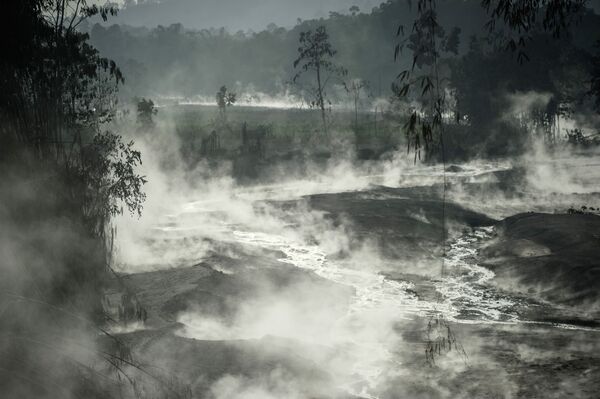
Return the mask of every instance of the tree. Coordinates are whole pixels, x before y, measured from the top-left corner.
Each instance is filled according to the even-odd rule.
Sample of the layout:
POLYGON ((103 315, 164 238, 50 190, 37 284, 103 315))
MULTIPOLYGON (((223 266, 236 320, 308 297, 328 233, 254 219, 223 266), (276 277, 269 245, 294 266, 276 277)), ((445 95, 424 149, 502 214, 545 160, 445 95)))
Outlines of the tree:
POLYGON ((312 107, 316 107, 320 109, 323 126, 323 132, 327 134, 326 110, 325 106, 326 100, 326 89, 331 77, 344 77, 348 72, 342 67, 335 65, 331 60, 337 52, 333 48, 329 41, 329 37, 325 27, 321 26, 314 31, 310 30, 300 33, 298 53, 298 57, 293 64, 294 68, 300 68, 292 80, 296 83, 300 77, 306 73, 314 73, 316 86, 313 91, 313 98, 310 103, 312 107))
MULTIPOLYGON (((8 12, 19 20, 17 31, 2 36, 3 48, 7 49, 0 63, 3 89, 0 94, 0 138, 4 157, 23 153, 12 151, 18 148, 29 153, 33 158, 15 158, 14 162, 23 162, 27 159, 38 164, 48 163, 58 167, 65 180, 78 180, 89 195, 80 196, 81 192, 71 191, 70 203, 86 212, 85 216, 93 230, 91 234, 102 236, 110 214, 103 213, 106 205, 91 193, 103 189, 104 179, 117 180, 142 179, 127 166, 135 166, 139 161, 138 156, 126 157, 120 161, 133 163, 119 166, 112 170, 105 168, 98 169, 90 166, 88 162, 95 162, 95 153, 107 158, 120 159, 119 151, 131 146, 122 143, 120 136, 104 130, 115 116, 118 86, 125 81, 115 61, 101 57, 96 49, 88 43, 88 35, 76 29, 87 18, 97 15, 105 19, 117 12, 115 7, 90 5, 84 0, 29 0, 12 3, 8 12), (100 175, 90 174, 96 170, 100 175), (119 175, 131 171, 130 175, 119 175), (95 140, 102 135, 105 139, 95 140)), ((137 190, 138 183, 128 186, 131 190, 114 191, 110 201, 128 201, 128 195, 142 200, 143 193, 137 190)), ((135 213, 142 209, 135 205, 130 210, 135 213)), ((135 200, 129 203, 141 205, 141 201, 135 200)))
MULTIPOLYGON (((407 141, 407 152, 414 150, 414 162, 421 157, 421 151, 423 147, 426 159, 439 148, 443 170, 441 215, 442 221, 440 242, 442 250, 441 263, 441 277, 445 275, 446 241, 447 237, 446 224, 446 157, 444 145, 444 117, 447 107, 446 92, 440 70, 440 54, 444 52, 457 53, 459 29, 454 28, 447 37, 444 30, 439 24, 434 0, 418 0, 418 13, 412 27, 412 34, 408 37, 404 36, 404 27, 400 26, 396 35, 404 38, 395 48, 395 60, 406 46, 412 51, 412 67, 401 72, 398 76, 398 83, 394 82, 392 89, 396 97, 405 98, 415 91, 415 97, 424 103, 423 110, 413 109, 405 126, 407 141)), ((452 342, 462 355, 466 356, 464 350, 458 343, 442 313, 432 316, 428 324, 426 348, 426 361, 431 364, 435 364, 435 356, 452 348, 452 342)))
MULTIPOLYGON (((420 97, 431 104, 433 112, 431 121, 425 121, 417 114, 412 114, 406 127, 409 144, 415 151, 415 159, 420 156, 421 147, 425 147, 426 156, 443 140, 436 126, 441 126, 442 117, 444 113, 446 88, 441 86, 445 84, 446 79, 440 77, 440 56, 442 52, 457 53, 458 35, 460 31, 455 28, 448 37, 444 37, 444 30, 438 22, 435 0, 417 0, 417 16, 413 23, 411 34, 407 39, 404 34, 404 26, 399 26, 397 35, 405 38, 395 47, 395 59, 405 46, 412 50, 413 62, 411 70, 404 70, 398 76, 398 80, 393 87, 395 95, 405 97, 415 88, 422 91, 420 97), (420 69, 424 66, 430 67, 430 73, 414 76, 415 65, 420 69)), ((520 64, 530 60, 524 49, 526 44, 535 38, 535 33, 548 33, 557 38, 575 22, 589 0, 481 0, 481 5, 487 12, 490 18, 486 26, 491 37, 498 42, 497 47, 517 53, 517 59, 520 64), (508 27, 508 31, 496 30, 497 25, 508 27)))
POLYGON ((593 64, 592 76, 590 82, 590 89, 589 93, 595 97, 595 103, 596 111, 600 114, 600 39, 596 44, 596 53, 592 60, 593 64))
POLYGON ((361 94, 366 90, 368 90, 369 86, 367 82, 361 79, 353 79, 349 82, 344 82, 344 87, 347 92, 351 95, 353 101, 354 109, 354 120, 355 128, 358 128, 358 108, 361 94))
POLYGON ((405 125, 405 132, 407 140, 407 152, 414 151, 414 162, 421 158, 428 159, 437 153, 445 163, 445 155, 443 149, 443 130, 444 116, 448 107, 446 95, 447 80, 442 75, 440 58, 442 54, 457 54, 458 48, 460 28, 453 28, 448 36, 444 28, 438 24, 434 1, 420 0, 418 4, 418 15, 413 24, 410 35, 406 36, 404 32, 404 26, 399 27, 397 36, 402 38, 395 48, 394 58, 398 59, 404 48, 408 48, 412 54, 412 63, 411 67, 400 72, 392 86, 393 95, 398 98, 411 98, 422 103, 421 109, 413 108, 405 125))
POLYGON ((140 128, 147 131, 152 130, 155 126, 153 116, 157 114, 157 110, 154 103, 151 99, 147 99, 141 98, 137 103, 137 122, 140 128))
MULTIPOLYGON (((133 213, 140 214, 145 196, 142 189, 146 179, 135 172, 142 155, 119 135, 108 130, 116 110, 118 86, 125 80, 115 62, 100 56, 97 50, 87 42, 88 36, 76 28, 88 18, 97 14, 104 19, 116 13, 116 8, 99 6, 83 0, 23 0, 4 4, 3 12, 17 23, 1 25, 0 37, 0 163, 2 202, 1 225, 15 234, 11 237, 2 236, 2 248, 19 248, 19 254, 0 265, 3 278, 0 282, 0 335, 9 338, 0 362, 3 395, 31 397, 79 395, 61 386, 66 381, 52 379, 60 368, 80 367, 66 354, 69 349, 57 342, 73 338, 71 327, 82 333, 95 324, 100 330, 107 319, 102 300, 111 267, 110 261, 112 238, 111 218, 127 209, 133 213), (26 346, 10 337, 9 331, 19 331, 19 336, 30 338, 26 346), (8 368, 25 377, 26 383, 6 376, 8 368), (22 299, 16 300, 5 295, 8 291, 22 299), (19 267, 17 273, 10 267, 11 263, 19 267), (13 189, 27 186, 26 191, 13 189), (37 367, 45 373, 34 372, 37 367)), ((85 377, 69 388, 79 389, 96 387, 85 377)), ((108 397, 106 393, 87 391, 91 397, 108 397)), ((106 359, 114 360, 108 352, 106 359)))
POLYGON ((524 50, 526 44, 531 38, 531 33, 537 31, 549 33, 557 39, 575 21, 580 12, 584 10, 589 0, 481 0, 482 5, 490 17, 486 25, 490 33, 495 31, 498 22, 510 29, 505 38, 505 49, 518 52, 518 59, 520 63, 527 61, 529 57, 524 50))
POLYGON ((61 153, 60 149, 65 139, 70 139, 72 135, 93 129, 112 118, 116 100, 115 96, 117 85, 123 82, 123 76, 113 61, 99 56, 98 51, 87 43, 87 34, 79 32, 77 28, 82 21, 91 16, 100 14, 103 19, 117 11, 113 8, 87 6, 85 1, 57 1, 27 0, 13 12, 25 20, 22 31, 8 35, 14 43, 6 43, 15 47, 10 54, 5 54, 1 67, 3 74, 3 90, 0 100, 2 104, 3 129, 5 134, 14 134, 20 142, 33 142, 39 156, 61 153), (32 124, 33 120, 44 122, 32 124))
POLYGON ((216 101, 219 111, 219 122, 224 126, 227 122, 227 116, 226 112, 228 107, 236 103, 237 99, 236 93, 229 91, 226 86, 221 86, 219 90, 216 95, 216 101))
MULTIPOLYGON (((395 48, 395 59, 405 46, 412 51, 412 68, 404 70, 398 75, 398 81, 393 86, 394 94, 399 97, 407 97, 411 91, 419 91, 416 97, 427 103, 426 109, 421 112, 412 112, 405 127, 408 140, 408 150, 412 147, 415 153, 415 162, 424 146, 426 157, 438 144, 445 172, 444 125, 444 115, 447 108, 445 80, 440 71, 440 55, 442 51, 451 51, 457 48, 455 39, 444 39, 443 30, 437 19, 435 0, 417 0, 417 16, 412 25, 412 35, 406 39, 403 25, 399 26, 397 35, 405 37, 395 48), (420 70, 426 69, 423 73, 415 74, 415 66, 420 70)), ((557 38, 568 27, 589 0, 482 0, 481 4, 491 16, 487 26, 490 33, 494 33, 497 22, 501 22, 509 28, 509 34, 503 38, 505 41, 504 48, 518 52, 517 60, 521 63, 530 59, 523 50, 533 31, 551 32, 557 38)), ((441 316, 437 316, 434 324, 430 321, 429 326, 435 325, 435 329, 428 328, 427 361, 434 364, 434 355, 441 353, 440 349, 447 349, 447 342, 451 341, 449 324, 441 316)), ((441 274, 444 275, 446 247, 445 203, 446 195, 446 176, 444 172, 442 207, 442 233, 441 242, 443 250, 441 261, 441 274)))

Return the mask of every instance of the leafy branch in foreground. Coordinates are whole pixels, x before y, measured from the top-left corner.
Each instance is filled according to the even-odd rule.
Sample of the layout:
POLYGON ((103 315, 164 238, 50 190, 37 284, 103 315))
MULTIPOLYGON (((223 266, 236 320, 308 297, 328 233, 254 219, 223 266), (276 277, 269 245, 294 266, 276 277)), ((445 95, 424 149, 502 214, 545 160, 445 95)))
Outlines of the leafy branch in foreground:
MULTIPOLYGON (((448 36, 442 26, 438 23, 435 0, 419 0, 417 4, 417 17, 413 23, 411 33, 407 38, 404 34, 404 27, 400 26, 396 35, 402 38, 395 48, 394 56, 396 60, 406 46, 412 53, 412 67, 401 72, 392 86, 392 90, 397 99, 405 99, 411 96, 422 104, 420 107, 414 106, 404 127, 407 140, 407 153, 414 150, 414 162, 421 158, 421 151, 424 151, 424 159, 428 160, 439 149, 443 168, 441 245, 442 249, 441 264, 441 277, 445 274, 446 238, 446 161, 444 145, 444 117, 447 107, 445 79, 440 76, 440 54, 445 53, 458 54, 460 28, 453 28, 448 36)), ((429 318, 425 353, 427 363, 431 366, 435 365, 435 356, 441 355, 442 351, 449 352, 453 348, 458 349, 459 345, 443 314, 437 313, 429 318)), ((460 345, 462 353, 467 356, 460 345)))
POLYGON ((148 181, 144 177, 136 173, 136 167, 141 164, 141 153, 133 148, 134 142, 123 143, 121 137, 113 133, 107 131, 97 134, 90 145, 90 159, 79 172, 84 176, 89 176, 90 200, 94 200, 103 209, 98 211, 108 217, 115 216, 123 213, 123 209, 119 202, 123 202, 131 214, 135 213, 140 217, 146 196, 141 187, 148 181))
POLYGON ((499 27, 507 27, 509 31, 504 44, 505 49, 516 52, 518 62, 522 63, 530 59, 524 50, 534 31, 539 31, 551 33, 553 37, 557 38, 573 24, 579 18, 580 14, 585 8, 590 0, 481 0, 481 4, 490 17, 486 27, 491 34, 499 27))
POLYGON ((462 345, 460 344, 452 330, 447 320, 440 316, 430 318, 428 322, 427 329, 426 349, 425 350, 426 362, 431 366, 435 366, 436 362, 436 357, 442 356, 442 353, 456 351, 462 358, 466 362, 468 358, 467 354, 462 345))
MULTIPOLYGON (((92 345, 98 334, 87 327, 74 322, 70 314, 92 321, 101 332, 106 318, 102 301, 109 278, 112 240, 111 219, 126 208, 132 213, 140 215, 145 197, 142 188, 147 180, 136 171, 141 162, 141 154, 117 134, 106 131, 116 112, 118 87, 125 81, 115 62, 103 57, 88 42, 88 35, 76 29, 87 18, 98 15, 104 19, 116 12, 114 8, 90 4, 84 0, 26 0, 6 3, 4 12, 17 20, 15 31, 0 33, 3 56, 0 60, 0 170, 3 176, 0 187, 3 204, 0 222, 5 229, 0 234, 0 246, 11 254, 0 266, 3 278, 0 282, 0 293, 11 292, 23 298, 31 298, 31 303, 48 305, 35 307, 11 306, 15 299, 3 296, 0 305, 0 336, 34 337, 44 343, 52 335, 85 337, 92 345)), ((74 365, 67 353, 57 357, 9 337, 9 344, 0 359, 0 369, 9 369, 32 380, 34 384, 26 385, 16 378, 0 383, 2 392, 16 392, 25 397, 51 397, 47 385, 57 373, 74 396, 79 388, 92 389, 89 381, 73 381, 73 376, 60 373, 63 363, 74 365), (50 377, 34 374, 35 367, 47 370, 50 377)), ((85 397, 107 397, 103 395, 86 392, 85 397)))
MULTIPOLYGON (((459 28, 455 28, 447 37, 437 19, 435 0, 417 0, 417 16, 413 24, 410 35, 406 38, 403 25, 398 28, 397 36, 402 38, 395 48, 394 56, 397 60, 405 47, 412 51, 412 68, 401 71, 392 87, 395 98, 418 100, 421 104, 413 107, 404 127, 407 139, 407 152, 414 151, 414 162, 421 158, 422 149, 425 160, 429 158, 438 147, 441 151, 441 156, 444 169, 442 212, 442 277, 444 273, 444 263, 446 252, 445 202, 446 194, 446 185, 444 139, 444 115, 448 113, 446 94, 449 90, 444 84, 447 79, 441 76, 440 65, 440 57, 443 52, 457 53, 459 28)), ((558 37, 573 21, 584 7, 588 0, 482 0, 482 5, 491 17, 487 25, 490 34, 495 32, 498 21, 510 29, 506 39, 505 49, 513 51, 519 50, 517 58, 519 63, 527 61, 528 57, 523 50, 532 31, 551 32, 554 37, 558 37), (517 34, 516 40, 509 34, 517 34)), ((434 315, 429 321, 427 334, 426 355, 427 363, 434 365, 434 355, 440 355, 443 350, 459 349, 456 339, 443 315, 434 315)))
POLYGON ((397 36, 401 39, 395 48, 394 56, 396 61, 407 47, 412 53, 412 68, 401 71, 392 85, 393 96, 397 99, 411 99, 419 102, 420 106, 416 105, 411 107, 411 111, 404 128, 407 140, 407 152, 414 151, 414 163, 419 159, 429 159, 433 154, 439 145, 443 145, 443 118, 447 107, 446 92, 447 79, 441 77, 440 66, 440 57, 442 53, 456 55, 458 51, 460 28, 453 28, 450 33, 446 34, 445 29, 438 23, 434 0, 419 0, 417 5, 418 11, 417 17, 413 23, 410 35, 405 35, 404 26, 398 27, 397 36))

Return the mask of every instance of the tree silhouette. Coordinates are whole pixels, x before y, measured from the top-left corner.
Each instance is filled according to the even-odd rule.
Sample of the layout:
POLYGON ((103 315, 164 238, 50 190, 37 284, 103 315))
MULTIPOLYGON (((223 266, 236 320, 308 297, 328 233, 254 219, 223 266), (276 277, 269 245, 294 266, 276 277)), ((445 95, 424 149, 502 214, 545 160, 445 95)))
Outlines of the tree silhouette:
POLYGON ((72 359, 59 341, 73 339, 73 331, 88 332, 90 341, 96 338, 98 330, 112 338, 115 349, 98 358, 115 367, 119 380, 126 375, 119 370, 123 360, 133 364, 124 345, 103 328, 109 317, 105 310, 104 294, 111 272, 111 260, 114 231, 110 220, 125 210, 140 215, 145 197, 142 188, 147 180, 136 171, 142 157, 131 142, 124 142, 120 135, 108 130, 116 113, 117 89, 124 79, 115 62, 102 56, 88 41, 88 35, 77 28, 89 18, 97 15, 105 20, 117 12, 113 6, 99 6, 87 0, 24 0, 4 3, 3 12, 17 23, 0 25, 0 162, 3 228, 15 233, 13 237, 2 236, 2 247, 15 245, 21 254, 0 267, 3 277, 0 282, 0 335, 7 338, 6 349, 0 357, 2 392, 9 396, 40 397, 49 395, 70 396, 85 389, 87 397, 110 397, 118 391, 102 392, 92 374, 71 379, 65 388, 56 370, 67 368, 76 374, 87 366, 72 359), (19 331, 19 337, 30 337, 28 343, 10 337, 9 331, 19 331), (6 373, 7 368, 26 378, 15 380, 6 373), (9 272, 12 266, 18 266, 18 273, 9 272), (48 353, 48 346, 56 348, 48 353))
POLYGON ((595 97, 595 101, 596 111, 600 114, 600 39, 596 44, 596 53, 592 60, 593 64, 592 77, 590 83, 590 89, 589 93, 595 97))
MULTIPOLYGON (((407 152, 414 151, 414 162, 421 158, 428 159, 438 151, 443 145, 443 119, 447 106, 446 90, 447 80, 441 76, 440 67, 440 58, 442 54, 457 54, 459 28, 453 28, 448 36, 444 28, 438 24, 435 3, 429 0, 419 0, 418 17, 414 20, 410 35, 405 35, 404 26, 400 26, 396 35, 402 39, 395 47, 394 58, 397 59, 406 47, 412 52, 412 63, 411 67, 400 72, 392 86, 393 95, 398 98, 407 98, 411 97, 420 101, 423 105, 422 109, 413 108, 404 127, 407 140, 407 152)), ((444 159, 443 148, 440 154, 444 159)))
MULTIPOLYGON (((87 35, 76 28, 89 17, 98 16, 104 19, 116 13, 115 7, 90 4, 84 0, 25 0, 6 3, 3 11, 17 22, 8 29, 4 23, 0 35, 2 54, 0 62, 0 171, 7 179, 1 183, 0 192, 6 193, 11 184, 32 187, 26 196, 7 197, 3 194, 8 215, 3 221, 25 231, 32 231, 51 223, 74 239, 60 241, 40 236, 36 242, 33 235, 23 234, 18 243, 24 252, 30 252, 36 261, 23 264, 21 274, 30 276, 24 295, 35 293, 36 300, 55 309, 67 309, 99 323, 106 321, 101 299, 110 268, 112 238, 111 219, 125 209, 140 214, 145 197, 142 188, 146 180, 135 171, 141 160, 141 154, 133 148, 133 142, 123 142, 121 136, 108 130, 108 126, 115 116, 118 86, 125 80, 113 61, 100 56, 97 50, 89 44, 87 35)), ((54 326, 70 323, 63 318, 56 317, 54 326)), ((0 328, 8 327, 21 321, 16 319, 5 325, 3 319, 0 328)), ((31 326, 26 323, 19 327, 32 333, 31 326)), ((7 276, 1 288, 14 282, 7 276)))
POLYGON ((300 77, 306 73, 314 73, 316 85, 310 105, 320 109, 323 126, 323 132, 327 134, 326 109, 326 88, 331 77, 344 77, 347 73, 346 69, 336 65, 330 60, 335 56, 336 52, 329 41, 329 37, 325 27, 320 25, 315 31, 311 30, 300 33, 298 53, 298 58, 293 62, 294 68, 300 68, 300 71, 294 76, 293 81, 297 82, 300 77))
POLYGON ((236 93, 229 91, 226 86, 221 86, 219 90, 216 94, 216 101, 219 111, 219 123, 224 126, 227 122, 227 116, 226 112, 228 107, 236 103, 237 99, 236 93))
POLYGON ((486 25, 490 33, 500 24, 508 27, 510 32, 505 38, 505 49, 518 52, 518 59, 520 63, 527 61, 529 57, 524 50, 527 42, 531 40, 531 32, 540 31, 550 33, 557 38, 575 21, 580 13, 585 7, 589 0, 481 0, 482 5, 490 17, 486 25))
POLYGON ((147 131, 152 130, 155 126, 153 116, 157 114, 157 110, 154 103, 151 99, 147 99, 141 98, 137 103, 137 121, 139 128, 147 131))
MULTIPOLYGON (((405 127, 409 151, 413 149, 415 153, 415 163, 423 147, 426 157, 439 146, 442 163, 445 171, 446 156, 444 146, 444 115, 447 109, 445 80, 440 73, 441 53, 445 51, 456 53, 457 43, 454 38, 444 36, 444 31, 437 19, 437 8, 435 0, 417 0, 417 16, 412 25, 411 36, 405 37, 403 25, 399 26, 397 36, 404 38, 395 47, 395 59, 406 46, 412 53, 412 67, 400 72, 392 88, 396 97, 407 97, 414 91, 416 96, 426 104, 425 109, 419 112, 413 110, 405 127)), ((509 28, 509 34, 502 38, 505 40, 504 48, 518 53, 517 58, 520 64, 530 59, 523 50, 533 31, 549 32, 557 38, 570 24, 588 0, 482 0, 481 3, 491 17, 486 26, 490 33, 494 32, 497 23, 501 22, 509 28)), ((426 360, 433 365, 433 355, 446 348, 442 344, 451 340, 449 323, 439 314, 429 323, 441 331, 448 331, 448 336, 441 334, 430 335, 428 330, 426 360)), ((445 207, 447 178, 444 171, 443 180, 442 217, 442 244, 441 275, 445 274, 446 236, 445 207)))
POLYGON ((361 79, 353 79, 349 82, 344 82, 344 87, 347 92, 351 95, 353 101, 354 109, 354 120, 355 128, 358 128, 358 109, 361 95, 364 91, 368 90, 369 86, 367 82, 361 79))

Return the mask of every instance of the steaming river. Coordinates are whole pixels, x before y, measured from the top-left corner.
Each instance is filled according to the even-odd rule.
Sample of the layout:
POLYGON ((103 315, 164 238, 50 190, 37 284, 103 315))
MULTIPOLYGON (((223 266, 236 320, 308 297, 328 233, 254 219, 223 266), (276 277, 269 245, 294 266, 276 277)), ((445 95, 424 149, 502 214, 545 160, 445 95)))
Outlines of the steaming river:
MULTIPOLYGON (((347 392, 363 397, 377 398, 378 387, 390 372, 400 367, 401 359, 394 353, 397 337, 393 337, 394 325, 416 319, 441 318, 452 323, 470 325, 515 325, 536 323, 519 317, 519 310, 532 305, 526 299, 497 291, 490 283, 494 276, 493 272, 477 263, 478 248, 492 237, 493 227, 473 228, 453 237, 449 243, 444 264, 444 274, 427 281, 435 289, 435 295, 419 295, 418 282, 410 281, 410 277, 389 277, 367 263, 348 263, 327 255, 327 249, 317 241, 302 239, 304 233, 288 234, 299 224, 286 219, 286 213, 270 211, 258 214, 253 207, 255 203, 273 199, 293 199, 301 194, 344 191, 343 185, 339 186, 330 181, 306 187, 304 183, 258 187, 230 192, 225 196, 186 204, 183 212, 171 216, 169 224, 157 227, 162 233, 179 237, 194 236, 199 230, 215 239, 281 254, 279 261, 314 274, 330 282, 352 288, 353 294, 345 313, 336 314, 327 338, 320 330, 312 336, 304 334, 300 339, 309 343, 324 343, 346 353, 350 371, 345 371, 339 378, 340 383, 347 392), (298 187, 305 191, 298 194, 298 187)), ((178 321, 187 326, 178 333, 185 337, 205 340, 261 338, 260 334, 277 335, 280 331, 259 330, 252 335, 242 326, 223 325, 213 320, 205 320, 193 312, 182 315, 178 321)), ((399 184, 409 187, 417 183, 429 185, 441 176, 440 170, 428 170, 424 173, 404 174, 399 184)), ((505 166, 486 165, 478 168, 463 170, 453 175, 465 179, 479 179, 491 171, 507 169, 505 166)), ((348 189, 369 192, 369 183, 384 183, 385 176, 366 176, 354 180, 348 189)), ((555 324, 551 326, 563 329, 585 329, 577 326, 555 324)), ((315 217, 308 211, 298 217, 306 224, 308 216, 315 217)), ((289 338, 298 339, 298 335, 292 334, 289 338)))
POLYGON ((441 301, 431 302, 420 300, 413 292, 414 284, 408 281, 399 281, 391 280, 380 274, 341 267, 330 261, 318 246, 310 246, 293 243, 280 236, 264 233, 232 231, 238 242, 283 252, 287 256, 279 260, 303 269, 307 269, 328 280, 352 287, 355 291, 355 298, 350 310, 350 314, 366 312, 379 308, 394 308, 396 313, 405 317, 443 314, 446 319, 456 322, 473 323, 515 322, 519 319, 512 309, 516 304, 514 300, 493 291, 484 285, 495 275, 491 271, 474 263, 472 258, 475 254, 474 243, 489 237, 490 228, 482 228, 457 239, 450 244, 450 249, 447 255, 446 266, 450 275, 435 283, 436 288, 441 295, 441 301))
MULTIPOLYGON (((441 295, 440 301, 432 302, 420 300, 413 292, 414 284, 409 281, 397 281, 388 279, 380 274, 341 267, 330 261, 318 246, 309 246, 290 242, 280 236, 264 233, 241 231, 232 231, 238 242, 282 252, 287 256, 279 260, 303 269, 307 269, 328 280, 353 287, 355 294, 347 315, 343 316, 343 323, 352 321, 354 326, 362 321, 368 323, 372 320, 367 314, 384 310, 390 311, 390 317, 398 318, 423 317, 434 317, 440 314, 447 320, 459 323, 514 323, 519 320, 513 309, 515 302, 510 298, 497 293, 486 287, 485 283, 495 276, 492 272, 474 263, 472 258, 475 254, 474 243, 489 237, 490 228, 482 228, 453 241, 446 260, 449 276, 435 283, 436 288, 441 295)), ((354 375, 360 376, 360 380, 350 382, 346 388, 350 393, 364 397, 374 398, 371 393, 377 382, 379 376, 384 374, 387 367, 393 367, 394 360, 393 355, 384 343, 370 342, 358 342, 354 339, 352 343, 370 354, 369 356, 357 358, 357 362, 353 365, 354 375)))

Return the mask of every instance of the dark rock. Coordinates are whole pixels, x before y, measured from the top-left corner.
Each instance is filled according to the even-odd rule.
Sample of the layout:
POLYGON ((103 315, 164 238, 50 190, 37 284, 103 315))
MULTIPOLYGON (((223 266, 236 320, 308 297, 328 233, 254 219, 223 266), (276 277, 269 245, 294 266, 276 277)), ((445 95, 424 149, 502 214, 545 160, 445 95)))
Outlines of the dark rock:
POLYGON ((503 288, 523 292, 536 293, 546 300, 561 304, 583 306, 583 310, 592 311, 591 304, 599 303, 600 295, 598 288, 600 281, 600 217, 588 214, 554 214, 524 213, 507 218, 497 224, 499 236, 482 251, 485 263, 497 273, 496 283, 503 288))

